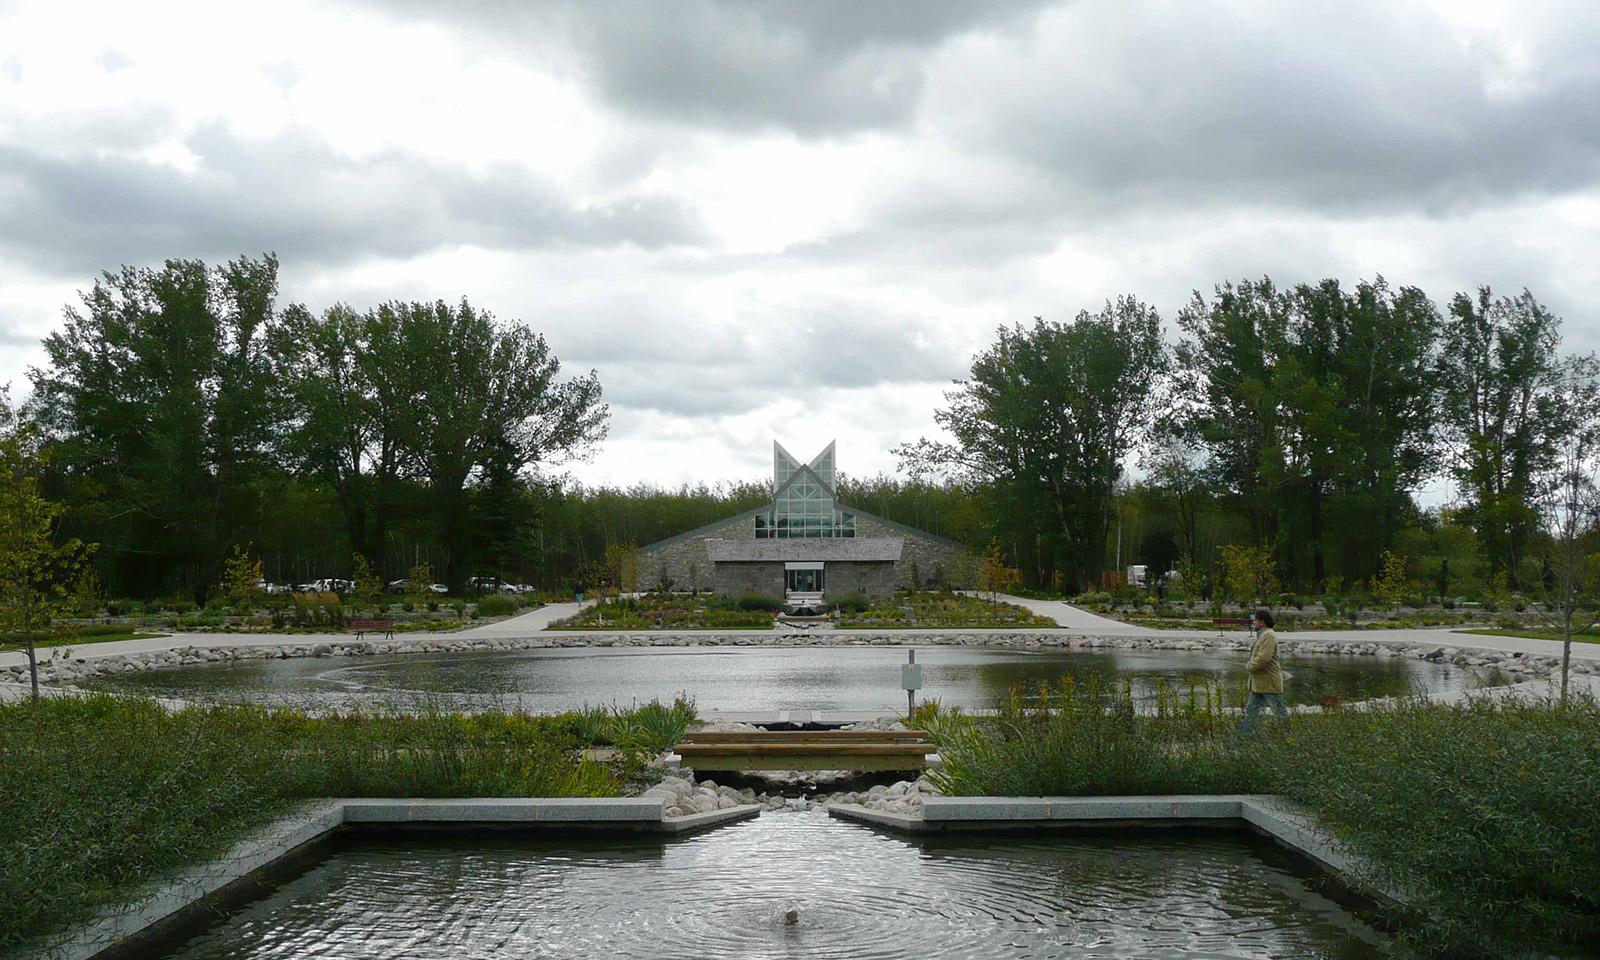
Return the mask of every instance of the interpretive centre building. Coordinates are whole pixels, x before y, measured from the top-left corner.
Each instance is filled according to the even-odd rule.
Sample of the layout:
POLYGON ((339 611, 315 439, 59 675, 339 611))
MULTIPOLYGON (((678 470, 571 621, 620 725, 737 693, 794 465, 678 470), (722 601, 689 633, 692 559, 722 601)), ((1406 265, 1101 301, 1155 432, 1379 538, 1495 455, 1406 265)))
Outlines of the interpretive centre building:
POLYGON ((935 585, 966 586, 970 579, 968 550, 959 542, 907 526, 837 503, 834 442, 810 461, 802 464, 775 441, 772 503, 640 548, 639 575, 644 589, 711 589, 724 594, 756 593, 785 596, 800 594, 891 596, 896 589, 935 585))

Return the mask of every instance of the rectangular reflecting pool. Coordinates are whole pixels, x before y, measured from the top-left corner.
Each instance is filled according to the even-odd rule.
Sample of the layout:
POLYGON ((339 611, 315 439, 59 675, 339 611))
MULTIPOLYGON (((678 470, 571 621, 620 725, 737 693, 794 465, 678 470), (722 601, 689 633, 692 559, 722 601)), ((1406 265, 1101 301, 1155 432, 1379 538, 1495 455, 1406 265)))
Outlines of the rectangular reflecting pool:
POLYGON ((815 814, 772 815, 674 841, 588 836, 554 838, 512 833, 357 833, 337 842, 317 865, 183 940, 153 947, 150 958, 350 958, 678 958, 1367 958, 1381 952, 1386 938, 1359 917, 1318 891, 1319 882, 1300 859, 1242 831, 946 836, 919 840, 891 836, 815 814))

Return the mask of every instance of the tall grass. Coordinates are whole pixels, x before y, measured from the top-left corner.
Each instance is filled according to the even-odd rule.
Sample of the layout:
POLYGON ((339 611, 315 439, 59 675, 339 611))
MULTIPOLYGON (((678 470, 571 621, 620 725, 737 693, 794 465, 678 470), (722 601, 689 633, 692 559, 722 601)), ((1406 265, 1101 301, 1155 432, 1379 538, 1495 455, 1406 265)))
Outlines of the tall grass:
POLYGON ((1172 793, 1275 793, 1303 804, 1365 865, 1360 879, 1378 890, 1403 892, 1408 904, 1391 909, 1405 940, 1425 953, 1450 956, 1517 956, 1532 951, 1600 950, 1600 706, 1593 701, 1444 705, 1408 700, 1391 709, 1338 711, 1297 717, 1286 726, 1263 718, 1260 737, 1242 737, 1216 690, 1162 691, 1152 712, 1136 713, 1130 689, 1065 683, 1033 703, 1014 697, 991 719, 926 708, 916 717, 937 739, 944 768, 928 775, 944 792, 961 795, 1098 795, 1172 793))
POLYGON ((198 707, 168 713, 149 701, 93 696, 0 707, 0 882, 0 954, 29 938, 65 929, 101 908, 123 901, 136 886, 178 866, 219 855, 249 829, 303 799, 334 796, 608 796, 621 792, 618 771, 579 758, 580 741, 569 718, 500 714, 315 718, 291 711, 241 706, 198 707))

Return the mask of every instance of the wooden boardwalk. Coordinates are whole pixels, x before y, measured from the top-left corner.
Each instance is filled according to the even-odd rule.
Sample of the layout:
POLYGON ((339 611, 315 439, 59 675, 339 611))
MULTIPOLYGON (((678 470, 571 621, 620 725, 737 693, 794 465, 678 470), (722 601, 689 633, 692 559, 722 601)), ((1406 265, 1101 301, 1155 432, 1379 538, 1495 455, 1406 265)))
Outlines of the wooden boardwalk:
POLYGON ((787 770, 856 770, 871 771, 924 769, 928 755, 936 751, 927 732, 918 730, 896 731, 854 731, 706 732, 686 734, 685 739, 674 747, 684 763, 698 771, 787 770))

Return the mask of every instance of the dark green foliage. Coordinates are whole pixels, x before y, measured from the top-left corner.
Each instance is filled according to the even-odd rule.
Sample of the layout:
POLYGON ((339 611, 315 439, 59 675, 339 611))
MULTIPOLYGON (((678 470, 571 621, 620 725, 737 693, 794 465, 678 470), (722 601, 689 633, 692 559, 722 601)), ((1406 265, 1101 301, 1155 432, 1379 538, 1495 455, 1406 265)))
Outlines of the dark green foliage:
POLYGON ((476 601, 476 611, 480 616, 487 617, 507 616, 516 612, 519 608, 517 597, 507 596, 485 596, 476 601))
POLYGON ((577 760, 579 743, 565 719, 497 714, 319 719, 292 712, 242 707, 191 708, 170 714, 151 702, 97 697, 45 701, 39 706, 0 706, 0 844, 7 852, 0 865, 0 953, 24 939, 62 929, 100 907, 118 902, 141 883, 167 870, 220 854, 243 833, 303 798, 344 796, 610 796, 621 786, 606 768, 577 760))
POLYGON ((918 716, 937 736, 944 767, 929 776, 950 793, 973 795, 1086 795, 1267 792, 1283 795, 1310 808, 1334 835, 1369 866, 1360 879, 1379 890, 1406 892, 1411 902, 1394 916, 1408 939, 1427 952, 1451 956, 1520 955, 1530 950, 1561 952, 1600 945, 1600 825, 1593 808, 1600 791, 1600 706, 1593 702, 1453 706, 1407 703, 1390 710, 1348 710, 1298 717, 1288 726, 1264 720, 1259 737, 1237 736, 1237 715, 1222 713, 1214 692, 1165 690, 1152 710, 1137 714, 1127 688, 1063 687, 1052 691, 1046 703, 1011 702, 993 719, 976 719, 934 710, 918 716))
POLYGON ((1034 325, 999 329, 997 342, 973 360, 970 377, 947 395, 948 407, 935 413, 935 421, 954 437, 951 443, 923 439, 895 450, 914 477, 948 472, 964 480, 993 484, 1015 511, 1032 516, 1027 542, 1048 541, 1051 572, 1059 565, 1068 583, 1077 589, 1097 584, 1103 569, 1112 515, 1111 500, 1125 458, 1149 432, 1156 391, 1168 364, 1157 311, 1131 297, 1123 297, 1096 313, 1080 312, 1069 324, 1036 319, 1034 325))
POLYGON ((843 613, 859 613, 871 608, 872 602, 870 598, 860 592, 835 596, 830 595, 826 597, 827 602, 838 608, 843 613))
POLYGON ((744 594, 737 598, 737 606, 739 610, 754 611, 777 611, 784 609, 784 600, 778 596, 759 594, 744 594))

